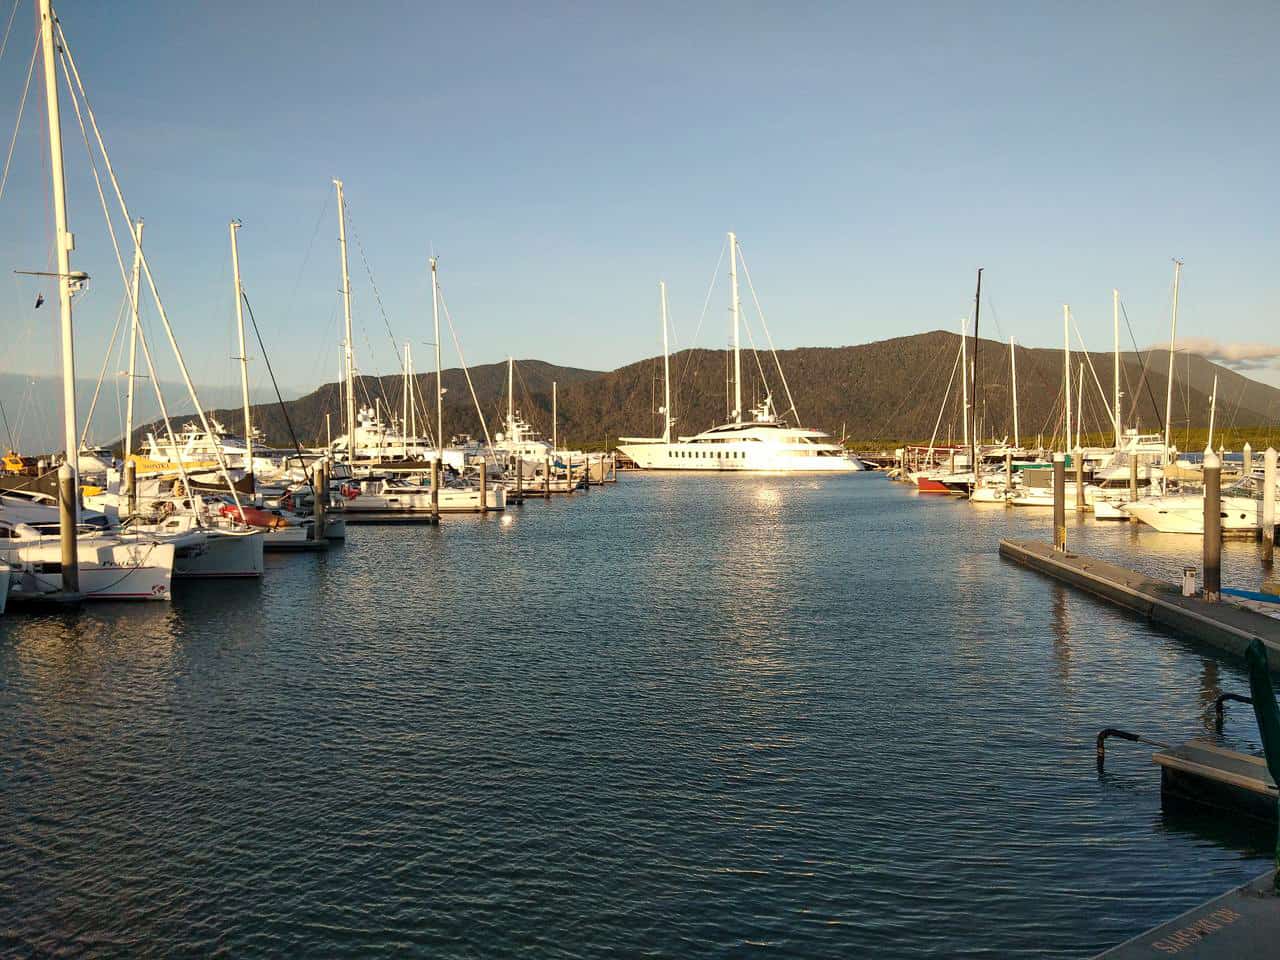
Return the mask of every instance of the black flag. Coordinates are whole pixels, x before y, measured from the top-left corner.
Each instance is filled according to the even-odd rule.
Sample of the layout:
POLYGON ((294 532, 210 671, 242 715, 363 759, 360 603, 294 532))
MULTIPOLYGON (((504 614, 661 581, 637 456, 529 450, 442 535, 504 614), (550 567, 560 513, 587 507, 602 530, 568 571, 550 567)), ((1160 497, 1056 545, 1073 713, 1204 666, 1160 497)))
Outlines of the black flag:
POLYGON ((35 303, 34 308, 39 309, 44 302, 43 294, 38 293, 35 303))

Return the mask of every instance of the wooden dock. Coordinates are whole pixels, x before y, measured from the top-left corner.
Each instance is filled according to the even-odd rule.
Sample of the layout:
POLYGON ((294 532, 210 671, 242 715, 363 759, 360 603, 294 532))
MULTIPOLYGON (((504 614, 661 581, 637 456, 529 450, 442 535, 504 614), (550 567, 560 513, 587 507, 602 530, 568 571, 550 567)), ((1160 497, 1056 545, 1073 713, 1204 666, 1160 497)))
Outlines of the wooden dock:
POLYGON ((1001 556, 1122 607, 1176 632, 1241 657, 1253 639, 1260 639, 1266 649, 1271 670, 1280 672, 1280 621, 1228 602, 1210 603, 1199 597, 1182 597, 1179 587, 1104 561, 1073 553, 1056 551, 1052 545, 1037 541, 1000 540, 999 551, 1001 556))
POLYGON ((1276 956, 1280 937, 1280 898, 1273 890, 1273 872, 1269 872, 1100 955, 1097 960, 1146 960, 1150 958, 1175 956, 1189 960, 1239 960, 1276 956))

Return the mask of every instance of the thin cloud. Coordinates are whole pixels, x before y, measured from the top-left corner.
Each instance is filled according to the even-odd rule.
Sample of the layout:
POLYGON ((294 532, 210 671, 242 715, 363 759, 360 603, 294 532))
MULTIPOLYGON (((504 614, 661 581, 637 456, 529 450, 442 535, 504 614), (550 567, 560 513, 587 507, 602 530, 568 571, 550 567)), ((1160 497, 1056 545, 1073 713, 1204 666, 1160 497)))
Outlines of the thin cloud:
MULTIPOLYGON (((1242 342, 1222 342, 1206 337, 1187 337, 1179 340, 1176 344, 1177 350, 1199 355, 1234 370, 1251 370, 1280 365, 1280 345, 1242 342)), ((1168 351, 1168 342, 1150 347, 1151 351, 1168 351)))

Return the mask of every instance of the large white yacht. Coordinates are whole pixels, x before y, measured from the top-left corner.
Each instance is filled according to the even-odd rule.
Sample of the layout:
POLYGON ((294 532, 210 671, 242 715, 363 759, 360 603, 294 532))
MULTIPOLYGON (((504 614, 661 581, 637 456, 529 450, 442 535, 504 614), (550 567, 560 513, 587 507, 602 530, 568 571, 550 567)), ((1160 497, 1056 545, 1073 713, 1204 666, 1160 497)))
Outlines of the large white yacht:
POLYGON ((743 419, 740 337, 740 305, 737 278, 737 236, 731 232, 727 235, 730 252, 730 303, 733 322, 735 407, 729 421, 697 434, 672 438, 675 419, 672 414, 666 290, 665 283, 660 283, 661 315, 664 357, 664 429, 662 437, 621 437, 617 448, 641 469, 660 470, 813 473, 848 473, 866 469, 863 463, 820 431, 791 425, 775 413, 772 396, 767 394, 762 404, 750 411, 750 419, 743 419))

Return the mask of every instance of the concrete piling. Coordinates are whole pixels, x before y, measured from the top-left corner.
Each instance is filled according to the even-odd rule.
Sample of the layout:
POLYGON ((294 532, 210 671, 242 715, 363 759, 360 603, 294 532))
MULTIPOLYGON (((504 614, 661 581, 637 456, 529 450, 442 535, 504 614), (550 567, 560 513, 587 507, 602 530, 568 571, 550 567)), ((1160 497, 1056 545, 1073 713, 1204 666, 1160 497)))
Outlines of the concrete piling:
POLYGON ((480 511, 482 514, 488 512, 487 495, 487 465, 485 457, 480 457, 477 462, 479 467, 479 487, 480 511))
POLYGON ((1221 462, 1211 449, 1206 449, 1203 466, 1204 492, 1203 578, 1204 586, 1204 599, 1209 602, 1218 602, 1220 598, 1221 580, 1221 462))
POLYGON ((1275 507, 1277 471, 1277 451, 1269 446, 1264 454, 1264 476, 1262 534, 1264 557, 1266 563, 1269 567, 1273 561, 1276 522, 1275 507))
MULTIPOLYGON (((1130 456, 1129 497, 1131 502, 1138 500, 1139 465, 1138 456, 1136 450, 1130 456)), ((1130 516, 1129 520, 1130 524, 1136 524, 1140 522, 1136 516, 1130 516)))
POLYGON ((439 494, 442 477, 441 462, 439 455, 431 461, 430 483, 431 491, 431 514, 434 520, 438 521, 440 514, 439 504, 440 500, 439 494))
POLYGON ((1085 495, 1084 468, 1084 457, 1082 448, 1077 446, 1073 452, 1073 461, 1075 477, 1075 508, 1077 513, 1084 512, 1086 508, 1085 495))
POLYGON ((544 461, 544 480, 543 499, 550 499, 551 483, 551 458, 547 457, 544 461))
POLYGON ((328 467, 327 460, 322 459, 316 462, 313 473, 313 524, 312 539, 316 541, 323 541, 327 538, 328 481, 328 467))
POLYGON ((78 505, 76 501, 76 485, 74 472, 70 464, 65 463, 59 467, 57 474, 59 494, 61 557, 61 571, 64 593, 79 594, 77 523, 78 505))
POLYGON ((1005 457, 1005 487, 1006 493, 1011 492, 1013 487, 1012 453, 1006 450, 1005 457))
POLYGON ((1054 549, 1060 552, 1065 552, 1066 548, 1065 499, 1065 454, 1056 452, 1053 456, 1053 477, 1054 549))
POLYGON ((523 475, 522 459, 518 455, 515 459, 515 491, 517 503, 523 504, 523 475))
POLYGON ((129 459, 124 463, 124 481, 126 516, 131 517, 135 516, 137 512, 137 470, 136 461, 129 459))
POLYGON ((1252 475, 1253 465, 1253 452, 1251 444, 1247 442, 1243 445, 1242 452, 1242 478, 1247 478, 1252 475))

